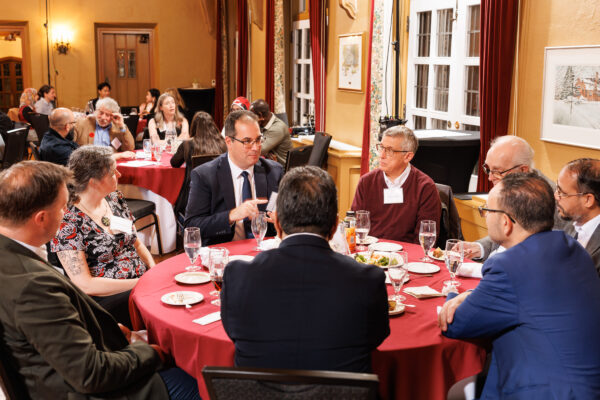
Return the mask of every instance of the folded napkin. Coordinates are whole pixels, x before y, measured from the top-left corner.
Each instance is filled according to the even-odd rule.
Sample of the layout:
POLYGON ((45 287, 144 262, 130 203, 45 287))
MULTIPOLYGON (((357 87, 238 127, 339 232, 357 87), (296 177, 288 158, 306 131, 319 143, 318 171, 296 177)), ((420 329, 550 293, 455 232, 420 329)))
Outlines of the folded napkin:
POLYGON ((276 248, 278 248, 281 241, 279 238, 275 238, 271 239, 265 240, 261 243, 261 249, 264 250, 268 250, 276 248))
POLYGON ((201 325, 206 325, 217 321, 221 319, 220 312, 221 311, 217 311, 200 318, 196 319, 193 320, 194 323, 197 323, 201 325))
POLYGON ((457 272, 457 276, 467 277, 478 278, 482 278, 482 269, 483 263, 468 262, 462 264, 462 265, 457 272))
POLYGON ((428 286, 421 286, 419 287, 408 287, 404 289, 403 292, 419 299, 434 297, 441 297, 444 295, 428 286))
POLYGON ((133 160, 135 161, 130 161, 122 163, 120 165, 132 167, 138 167, 151 166, 158 165, 160 164, 154 161, 144 160, 133 160))

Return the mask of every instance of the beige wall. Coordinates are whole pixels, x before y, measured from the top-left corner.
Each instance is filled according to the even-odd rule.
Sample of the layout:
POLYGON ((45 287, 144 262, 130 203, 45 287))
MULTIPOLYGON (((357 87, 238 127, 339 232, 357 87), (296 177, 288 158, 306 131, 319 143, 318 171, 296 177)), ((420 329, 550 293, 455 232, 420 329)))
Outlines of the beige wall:
POLYGON ((585 0, 548 0, 544 1, 534 0, 521 0, 520 38, 518 45, 518 60, 515 79, 517 90, 513 92, 513 102, 516 94, 516 107, 512 113, 510 130, 526 140, 534 147, 536 166, 551 179, 555 179, 563 165, 574 159, 582 157, 600 158, 600 151, 585 148, 540 141, 540 134, 544 61, 544 47, 553 46, 586 45, 600 45, 600 25, 598 17, 600 13, 600 2, 585 0))
POLYGON ((17 37, 15 41, 7 41, 0 38, 0 58, 9 57, 22 58, 22 49, 21 38, 17 37))
MULTIPOLYGON (((142 3, 132 0, 112 0, 94 1, 68 0, 54 1, 50 0, 50 23, 68 26, 73 32, 72 48, 67 55, 60 55, 51 50, 51 73, 52 84, 56 86, 60 105, 83 107, 87 100, 96 95, 96 59, 94 23, 156 23, 156 62, 155 78, 156 86, 161 90, 171 86, 187 88, 196 77, 201 87, 210 87, 215 74, 214 58, 216 41, 214 30, 210 33, 210 25, 205 23, 201 1, 175 0, 167 2, 159 0, 147 0, 142 3), (54 67, 60 73, 54 77, 54 67)), ((45 2, 37 0, 23 0, 18 2, 3 1, 1 19, 7 21, 28 21, 32 64, 31 73, 32 87, 38 87, 47 82, 45 31, 43 27, 45 16, 45 2)))

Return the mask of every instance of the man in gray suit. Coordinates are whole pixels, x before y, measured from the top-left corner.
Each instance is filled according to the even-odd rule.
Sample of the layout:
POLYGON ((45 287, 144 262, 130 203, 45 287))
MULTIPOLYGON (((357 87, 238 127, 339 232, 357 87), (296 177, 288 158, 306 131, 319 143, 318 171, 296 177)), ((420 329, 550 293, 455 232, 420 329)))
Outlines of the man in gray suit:
MULTIPOLYGON (((525 172, 534 171, 543 178, 554 188, 556 185, 539 171, 533 168, 533 162, 534 152, 530 145, 523 139, 516 136, 507 135, 496 138, 491 144, 491 146, 487 153, 483 169, 494 186, 503 179, 506 175, 517 172, 525 172)), ((484 261, 491 255, 498 251, 502 251, 505 249, 488 236, 473 242, 465 242, 465 251, 467 256, 476 260, 484 261)), ((554 229, 563 229, 565 222, 555 212, 554 221, 554 229)))
POLYGON ((573 221, 565 227, 565 231, 576 239, 588 252, 591 256, 600 276, 600 160, 596 159, 582 158, 570 162, 559 172, 555 194, 558 212, 565 221, 573 221))

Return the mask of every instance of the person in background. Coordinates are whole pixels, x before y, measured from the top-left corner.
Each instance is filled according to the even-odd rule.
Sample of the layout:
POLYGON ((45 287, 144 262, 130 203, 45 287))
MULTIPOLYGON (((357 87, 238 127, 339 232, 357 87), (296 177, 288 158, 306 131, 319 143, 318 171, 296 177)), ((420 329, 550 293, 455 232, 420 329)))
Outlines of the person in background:
POLYGON ((570 162, 559 172, 555 192, 556 207, 560 216, 563 220, 571 222, 565 228, 565 232, 576 239, 588 252, 594 262, 597 271, 600 276, 600 159, 581 158, 570 162))
POLYGON ((103 98, 110 97, 111 87, 108 82, 103 82, 97 85, 98 96, 96 98, 92 99, 86 104, 85 111, 86 114, 93 114, 96 109, 96 105, 98 100, 103 98))
MULTIPOLYGON (((230 107, 230 113, 234 111, 250 110, 250 103, 246 97, 241 96, 239 97, 235 98, 230 107)), ((221 131, 221 133, 222 137, 225 138, 225 130, 224 125, 221 131)))
POLYGON ((43 136, 39 150, 41 160, 50 162, 66 166, 72 152, 80 146, 73 141, 75 121, 73 113, 67 108, 55 108, 49 118, 49 131, 43 136))
POLYGON ((185 115, 186 106, 184 101, 181 96, 177 88, 167 88, 164 92, 163 94, 166 93, 172 96, 175 100, 178 110, 180 113, 185 115))
POLYGON ((378 168, 362 176, 359 181, 351 208, 353 210, 365 210, 370 211, 371 228, 369 234, 381 239, 385 239, 418 243, 421 220, 433 220, 436 224, 436 228, 439 232, 441 213, 441 204, 439 195, 434 182, 429 176, 410 164, 418 148, 418 140, 412 130, 404 126, 396 126, 388 129, 383 134, 381 143, 377 144, 377 150, 380 156, 378 168))
POLYGON ((139 110, 138 115, 142 118, 146 116, 152 117, 154 116, 158 99, 160 96, 160 92, 157 88, 152 88, 148 90, 148 91, 145 97, 145 101, 139 106, 139 110))
POLYGON ((563 231, 553 231, 555 207, 555 201, 552 187, 538 174, 530 172, 507 175, 493 187, 483 208, 490 238, 507 249, 487 259, 482 268, 483 277, 474 290, 457 295, 451 293, 438 316, 438 324, 446 337, 464 339, 479 338, 492 341, 491 362, 481 399, 600 399, 600 389, 600 282, 591 258, 585 249, 563 231))
POLYGON ((253 102, 251 106, 251 111, 255 113, 258 117, 260 128, 265 139, 260 153, 264 156, 279 162, 283 167, 286 164, 287 154, 293 147, 288 127, 285 123, 272 113, 268 105, 265 100, 260 99, 253 102))
POLYGON ((35 104, 35 111, 40 114, 50 115, 55 106, 54 107, 54 102, 56 98, 56 92, 53 86, 48 85, 44 85, 39 89, 38 94, 39 98, 35 104))
POLYGON ((31 124, 31 118, 30 114, 36 113, 35 104, 38 99, 38 91, 34 88, 26 88, 23 92, 20 97, 19 116, 19 121, 31 124))
POLYGON ((195 114, 191 124, 190 135, 190 139, 183 142, 178 148, 175 154, 170 161, 172 167, 179 168, 185 161, 186 167, 185 180, 177 200, 174 209, 177 217, 180 213, 184 214, 188 199, 190 176, 192 168, 192 157, 202 155, 219 155, 227 151, 227 147, 224 139, 219 133, 217 128, 211 115, 203 111, 200 111, 195 114))
POLYGON ((114 315, 118 321, 129 326, 128 300, 130 291, 145 272, 155 265, 153 257, 137 236, 132 215, 121 193, 117 191, 118 172, 110 148, 99 146, 83 146, 72 153, 68 165, 73 174, 73 179, 69 186, 69 205, 55 238, 51 242, 51 251, 56 253, 64 270, 74 283, 114 315))
POLYGON ((175 131, 179 140, 184 140, 189 139, 189 126, 187 120, 177 107, 175 98, 170 94, 165 92, 159 97, 154 118, 150 119, 148 125, 148 132, 153 144, 158 143, 165 138, 166 132, 169 130, 175 131))
POLYGON ((134 158, 135 154, 133 151, 135 146, 134 137, 129 131, 120 112, 120 108, 118 104, 114 99, 108 97, 97 101, 95 113, 77 121, 74 130, 74 141, 81 146, 88 144, 111 147, 116 153, 114 159, 127 158, 134 158))

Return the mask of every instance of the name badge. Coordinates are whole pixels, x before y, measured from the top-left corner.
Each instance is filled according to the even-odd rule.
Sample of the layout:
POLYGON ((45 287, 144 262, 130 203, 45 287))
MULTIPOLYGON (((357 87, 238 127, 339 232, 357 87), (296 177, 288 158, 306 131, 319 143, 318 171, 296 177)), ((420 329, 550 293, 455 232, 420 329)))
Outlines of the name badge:
POLYGON ((116 216, 112 216, 111 218, 110 229, 117 232, 122 232, 126 234, 132 234, 132 231, 133 223, 131 220, 124 218, 116 216))
POLYGON ((276 210, 276 202, 278 194, 277 192, 272 192, 268 203, 266 207, 266 211, 271 211, 271 212, 276 210))
POLYGON ((403 189, 401 188, 387 188, 385 189, 384 190, 384 204, 392 204, 403 203, 403 189))
POLYGON ((111 144, 117 151, 120 148, 122 143, 121 142, 116 136, 111 143, 111 144))

